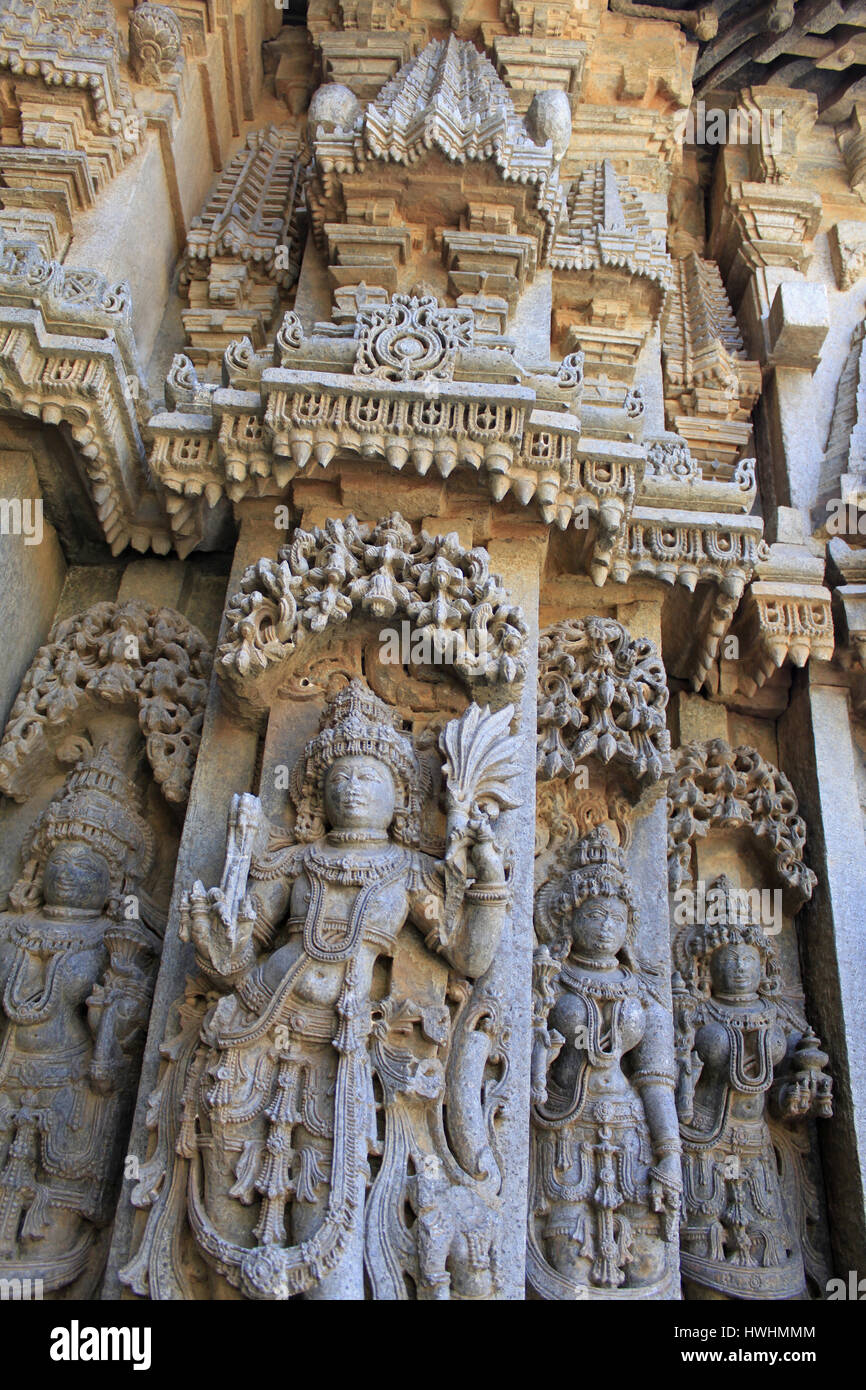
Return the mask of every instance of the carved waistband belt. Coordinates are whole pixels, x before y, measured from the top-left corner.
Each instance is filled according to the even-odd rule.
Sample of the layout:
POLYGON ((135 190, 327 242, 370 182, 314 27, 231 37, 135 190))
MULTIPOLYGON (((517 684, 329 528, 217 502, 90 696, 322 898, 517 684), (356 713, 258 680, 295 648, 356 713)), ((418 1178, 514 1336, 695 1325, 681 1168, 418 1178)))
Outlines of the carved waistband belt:
POLYGON ((0 1067, 0 1077, 7 1082, 40 1089, 46 1088, 59 1089, 84 1078, 89 1071, 92 1048, 86 1041, 76 1047, 61 1051, 54 1051, 48 1056, 22 1053, 10 1048, 4 1066, 0 1067))
POLYGON ((791 1252, 785 1263, 780 1265, 740 1266, 699 1255, 683 1247, 680 1253, 682 1276, 708 1288, 723 1291, 739 1299, 763 1300, 769 1298, 797 1298, 805 1295, 805 1274, 802 1259, 798 1252, 791 1252))
MULTIPOLYGON (((304 1001, 299 1010, 285 1013, 282 1020, 282 1025, 294 1035, 318 1043, 332 1043, 337 1028, 338 1018, 335 1006, 318 1005, 304 1001)), ((237 991, 245 1007, 253 1014, 261 1015, 274 997, 275 991, 264 983, 261 967, 238 985, 237 991)), ((274 1023, 273 1028, 280 1027, 274 1023)))
MULTIPOLYGON (((349 947, 350 952, 362 943, 374 946, 388 954, 392 954, 395 948, 395 939, 393 934, 362 923, 361 935, 353 938, 349 947)), ((333 918, 325 918, 323 925, 332 949, 336 949, 340 941, 345 945, 350 942, 349 922, 343 919, 333 918)), ((285 924, 286 935, 290 937, 304 934, 307 919, 303 917, 289 917, 285 924)), ((333 956, 327 959, 341 959, 346 958, 333 956)), ((323 959, 320 955, 314 959, 323 959)))
POLYGON ((682 1132, 683 1154, 698 1159, 704 1159, 716 1157, 727 1159, 733 1152, 743 1156, 758 1157, 772 1155, 772 1143, 763 1121, 759 1121, 760 1128, 752 1135, 745 1134, 739 1125, 730 1124, 724 1127, 720 1133, 715 1133, 702 1140, 701 1136, 688 1131, 682 1132))
POLYGON ((287 1027, 295 1036, 322 1044, 332 1044, 337 1026, 337 1013, 335 1007, 311 1005, 304 1005, 303 1011, 291 1014, 287 1020, 287 1027))

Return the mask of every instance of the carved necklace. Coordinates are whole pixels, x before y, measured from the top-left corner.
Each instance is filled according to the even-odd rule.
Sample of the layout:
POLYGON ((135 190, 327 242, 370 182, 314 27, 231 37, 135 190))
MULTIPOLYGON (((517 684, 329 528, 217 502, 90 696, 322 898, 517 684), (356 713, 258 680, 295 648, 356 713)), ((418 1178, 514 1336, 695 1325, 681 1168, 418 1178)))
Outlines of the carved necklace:
POLYGON ((629 979, 618 982, 601 982, 574 975, 568 981, 570 990, 583 999, 586 1009, 587 1039, 585 1049, 590 1066, 599 1066, 621 1055, 622 1013, 626 1000, 636 993, 635 982, 629 979), (605 1027, 603 1003, 612 1003, 609 1024, 605 1027))
POLYGON ((388 842, 387 831, 364 830, 358 829, 330 830, 326 836, 327 842, 334 845, 349 844, 357 844, 374 843, 379 844, 388 842))
POLYGON ((7 981, 3 995, 3 1008, 10 1021, 21 1024, 31 1024, 43 1021, 52 1015, 58 973, 66 957, 72 952, 101 945, 103 925, 99 918, 94 923, 92 919, 88 930, 82 925, 77 932, 70 932, 60 935, 26 924, 17 924, 15 928, 17 943, 16 961, 7 981), (49 958, 41 989, 36 995, 25 996, 24 973, 29 960, 33 956, 49 958))
POLYGON ((568 989, 585 999, 592 998, 599 1000, 623 1000, 628 997, 640 995, 641 991, 639 982, 630 973, 626 978, 617 981, 600 979, 589 977, 575 970, 565 961, 560 968, 560 974, 568 989))
POLYGON ((773 1081, 773 1064, 770 1052, 770 1037, 776 1009, 759 1007, 736 1014, 711 999, 705 1002, 706 1013, 723 1027, 729 1044, 729 1078, 732 1085, 744 1095, 757 1095, 766 1091, 773 1081), (757 1057, 753 1060, 746 1056, 746 1034, 755 1034, 757 1057))
POLYGON ((16 922, 13 931, 19 948, 35 953, 54 954, 65 951, 85 948, 101 942, 104 929, 103 919, 89 911, 76 926, 74 918, 58 918, 58 924, 64 920, 69 923, 65 931, 55 928, 47 928, 26 922, 16 922))
POLYGON ((583 1000, 586 1008, 586 1040, 571 1097, 564 1107, 537 1105, 535 1110, 544 1127, 558 1129, 575 1121, 582 1115, 586 1101, 590 1072, 620 1058, 622 1054, 622 1015, 627 999, 640 995, 640 983, 632 974, 619 981, 606 981, 591 979, 579 974, 564 963, 559 973, 567 988, 583 1000), (603 1002, 612 1002, 609 1025, 605 1026, 602 1006, 603 1002))
POLYGON ((405 876, 408 854, 402 849, 397 849, 377 857, 370 863, 361 865, 347 858, 330 862, 311 850, 304 863, 311 890, 303 931, 304 950, 312 959, 334 962, 348 959, 353 956, 363 935, 367 907, 376 890, 388 883, 394 882, 405 876), (360 887, 348 919, 327 916, 325 911, 326 887, 328 883, 343 886, 360 887))
POLYGON ((402 862, 406 852, 400 847, 390 847, 387 853, 379 854, 368 862, 358 861, 357 857, 347 855, 337 859, 326 858, 312 849, 308 850, 304 863, 309 875, 344 886, 365 886, 389 875, 398 860, 402 862))

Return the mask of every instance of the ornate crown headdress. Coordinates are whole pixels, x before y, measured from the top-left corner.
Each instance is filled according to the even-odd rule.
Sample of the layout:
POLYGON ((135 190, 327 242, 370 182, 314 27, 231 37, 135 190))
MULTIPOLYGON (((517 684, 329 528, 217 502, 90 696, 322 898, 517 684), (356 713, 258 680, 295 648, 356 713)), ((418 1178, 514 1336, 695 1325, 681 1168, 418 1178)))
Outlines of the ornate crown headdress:
POLYGON ((360 680, 355 678, 326 705, 319 732, 307 745, 293 776, 290 790, 297 812, 295 832, 298 839, 313 840, 324 832, 323 786, 325 773, 339 758, 350 756, 370 756, 387 766, 394 780, 396 799, 393 833, 396 839, 408 844, 417 844, 420 833, 420 811, 419 794, 420 766, 411 739, 398 728, 395 712, 360 680))
POLYGON ((135 783, 127 776, 106 746, 78 762, 59 793, 35 822, 22 850, 27 870, 9 897, 16 907, 30 906, 39 898, 44 865, 52 850, 64 843, 85 844, 103 857, 108 864, 113 896, 123 892, 127 883, 144 879, 153 863, 154 844, 152 831, 140 811, 140 793, 135 783))
POLYGON ((636 909, 628 881, 624 851, 616 844, 610 829, 601 824, 579 839, 571 853, 572 869, 545 884, 538 895, 535 916, 537 933, 543 942, 562 942, 566 919, 589 898, 605 896, 621 897, 628 909, 628 946, 633 944, 637 927, 636 909))
POLYGON ((599 825, 578 840, 573 853, 573 875, 586 871, 614 873, 620 875, 624 880, 626 873, 625 857, 622 850, 616 843, 609 829, 604 825, 599 825))
POLYGON ((755 906, 751 893, 736 886, 727 875, 720 875, 708 885, 705 898, 703 921, 688 924, 681 929, 674 944, 674 963, 682 979, 690 983, 702 993, 710 993, 709 961, 716 951, 728 945, 750 945, 761 955, 763 977, 758 993, 775 994, 780 987, 780 964, 775 944, 763 929, 759 907, 755 906))

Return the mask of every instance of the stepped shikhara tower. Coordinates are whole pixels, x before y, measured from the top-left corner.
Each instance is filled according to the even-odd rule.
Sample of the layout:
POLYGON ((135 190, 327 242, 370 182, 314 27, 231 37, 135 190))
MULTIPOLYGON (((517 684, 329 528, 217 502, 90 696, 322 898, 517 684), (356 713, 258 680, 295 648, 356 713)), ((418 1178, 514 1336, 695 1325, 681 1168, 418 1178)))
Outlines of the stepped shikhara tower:
POLYGON ((620 0, 315 0, 283 10, 256 0, 0 2, 0 1123, 0 1281, 37 1281, 46 1298, 100 1300, 817 1300, 866 1263, 866 1049, 861 904, 866 901, 866 206, 866 17, 832 0, 661 6, 620 0))

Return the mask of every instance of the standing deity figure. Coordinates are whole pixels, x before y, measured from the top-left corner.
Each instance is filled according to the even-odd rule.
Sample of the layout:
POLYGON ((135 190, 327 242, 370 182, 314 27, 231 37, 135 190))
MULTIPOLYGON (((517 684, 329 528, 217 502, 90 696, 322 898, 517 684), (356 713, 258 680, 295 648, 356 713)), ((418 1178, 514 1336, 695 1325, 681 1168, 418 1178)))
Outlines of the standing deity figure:
MULTIPOLYGON (((439 738, 447 754, 445 860, 420 852, 420 768, 416 751, 391 710, 359 680, 353 680, 326 706, 320 731, 308 744, 290 783, 296 814, 293 839, 268 824, 258 797, 235 796, 230 815, 228 853, 221 887, 206 890, 198 881, 183 903, 181 929, 213 990, 184 1073, 177 1154, 189 1161, 185 1213, 216 1298, 364 1297, 364 1264, 376 1297, 407 1297, 401 1273, 390 1293, 389 1270, 409 1268, 420 1298, 492 1297, 496 1275, 490 1215, 479 1211, 476 1197, 491 1190, 454 1158, 470 1151, 469 1168, 488 1142, 468 1091, 471 1072, 446 1008, 404 997, 390 987, 409 922, 418 932, 416 951, 438 953, 455 973, 452 990, 466 1000, 495 957, 510 900, 509 874, 491 828, 491 811, 514 805, 505 791, 516 740, 505 736, 512 709, 492 715, 473 704, 439 738), (364 1199, 373 1156, 379 1159, 366 1213, 364 1199), (408 1213, 414 1209, 415 1256, 409 1256, 408 1213), (455 1089, 447 1120, 442 1112, 449 1078, 455 1089)), ((432 961, 419 972, 419 990, 432 978, 432 961)))
POLYGON ((659 977, 639 962, 636 952, 637 916, 626 874, 624 856, 607 827, 601 826, 577 841, 571 871, 541 887, 536 903, 536 931, 540 944, 535 956, 533 1086, 528 1270, 531 1285, 545 1299, 602 1298, 650 1299, 678 1296, 676 1241, 681 1185, 669 1017, 659 977))
POLYGON ((61 793, 35 822, 24 849, 25 872, 10 894, 11 909, 0 914, 0 1277, 30 1281, 48 1295, 74 1284, 79 1297, 90 1293, 101 1272, 100 1238, 113 1215, 150 1000, 158 939, 138 917, 131 889, 145 877, 153 857, 152 833, 139 811, 137 790, 106 747, 76 765, 61 793))
POLYGON ((675 943, 674 1007, 680 1068, 677 1099, 683 1148, 684 1207, 681 1262, 686 1296, 703 1299, 799 1299, 807 1296, 802 1245, 805 1238, 803 1174, 791 1136, 798 1121, 832 1115, 832 1081, 824 1069, 829 1060, 803 1018, 782 993, 780 966, 775 946, 759 924, 752 921, 742 894, 723 876, 711 885, 707 897, 715 902, 706 923, 684 927, 675 943))

